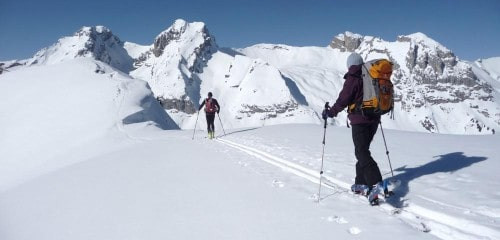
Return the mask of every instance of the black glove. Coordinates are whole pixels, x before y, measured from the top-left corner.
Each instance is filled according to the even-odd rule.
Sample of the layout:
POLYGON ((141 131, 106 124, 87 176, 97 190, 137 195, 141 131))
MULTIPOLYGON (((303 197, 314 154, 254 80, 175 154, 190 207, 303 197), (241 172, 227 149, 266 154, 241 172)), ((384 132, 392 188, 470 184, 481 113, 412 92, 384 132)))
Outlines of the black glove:
POLYGON ((327 120, 328 116, 328 112, 330 109, 329 102, 326 102, 325 105, 324 109, 322 113, 322 118, 325 120, 327 120))
POLYGON ((322 114, 322 118, 325 120, 329 119, 328 118, 328 114, 326 109, 324 110, 323 110, 322 114))
POLYGON ((219 114, 220 110, 219 108, 217 111, 217 114, 219 114))

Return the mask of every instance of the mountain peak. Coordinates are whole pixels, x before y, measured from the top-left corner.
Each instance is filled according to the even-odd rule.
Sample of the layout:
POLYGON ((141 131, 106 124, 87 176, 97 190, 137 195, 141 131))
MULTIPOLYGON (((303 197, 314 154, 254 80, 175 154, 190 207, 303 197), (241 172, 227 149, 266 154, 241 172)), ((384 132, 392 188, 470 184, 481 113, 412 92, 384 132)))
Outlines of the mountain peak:
POLYGON ((343 32, 345 33, 341 33, 336 36, 336 38, 340 39, 341 40, 345 40, 345 38, 355 38, 360 39, 358 38, 363 38, 363 36, 361 34, 355 33, 348 31, 343 32))
POLYGON ((334 37, 334 38, 330 44, 330 47, 334 48, 339 49, 342 51, 347 51, 352 52, 359 47, 362 41, 363 37, 362 35, 346 31, 346 32, 338 34, 338 35, 334 37))
POLYGON ((397 41, 402 42, 410 42, 416 44, 424 45, 435 49, 438 49, 444 52, 449 52, 451 51, 438 42, 421 32, 417 32, 412 34, 406 35, 402 35, 398 36, 397 41))
POLYGON ((28 60, 28 65, 41 64, 51 64, 82 57, 91 57, 95 59, 106 63, 122 71, 127 72, 132 68, 132 60, 128 55, 126 51, 123 47, 124 43, 107 28, 103 26, 93 26, 91 27, 85 26, 81 28, 71 36, 60 38, 55 44, 36 53, 35 56, 28 60))
POLYGON ((155 38, 153 48, 153 52, 156 57, 162 55, 166 46, 173 42, 193 42, 194 39, 204 39, 201 41, 208 41, 212 42, 215 47, 215 41, 208 31, 208 30, 203 22, 194 22, 190 23, 182 19, 177 19, 168 29, 162 32, 155 38))
POLYGON ((189 23, 183 19, 176 19, 170 28, 173 29, 185 29, 189 23))
POLYGON ((73 34, 74 37, 81 38, 85 38, 81 40, 83 41, 87 41, 89 37, 92 40, 96 40, 97 38, 101 38, 108 39, 114 36, 111 30, 108 28, 104 26, 96 26, 88 27, 90 26, 85 26, 73 34))

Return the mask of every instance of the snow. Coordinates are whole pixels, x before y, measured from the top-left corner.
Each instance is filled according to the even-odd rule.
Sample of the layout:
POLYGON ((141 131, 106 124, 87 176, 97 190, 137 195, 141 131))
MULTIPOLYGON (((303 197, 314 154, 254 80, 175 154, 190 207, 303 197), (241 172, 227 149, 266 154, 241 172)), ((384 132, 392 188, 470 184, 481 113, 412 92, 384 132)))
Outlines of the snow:
MULTIPOLYGON (((282 125, 253 129, 231 130, 226 136, 214 141, 204 139, 200 131, 191 141, 192 131, 167 131, 129 124, 123 129, 129 137, 122 135, 120 141, 104 141, 113 151, 99 150, 85 160, 48 173, 0 193, 0 230, 0 239, 87 239, 91 238, 120 239, 236 239, 300 239, 333 236, 342 239, 371 239, 389 235, 395 238, 414 239, 498 239, 499 233, 500 206, 497 200, 500 195, 495 170, 499 168, 493 145, 500 140, 495 136, 458 136, 386 131, 396 178, 402 181, 401 186, 395 189, 396 195, 378 208, 369 206, 365 198, 352 195, 347 189, 354 178, 354 158, 349 129, 338 127, 327 128, 325 155, 325 179, 322 188, 321 202, 317 204, 318 174, 320 163, 322 128, 316 125, 282 125)), ((386 178, 389 171, 380 135, 376 135, 372 150, 386 178)))
POLYGON ((362 38, 363 36, 359 34, 350 32, 348 31, 345 32, 337 35, 336 38, 341 39, 339 40, 345 41, 345 37, 348 37, 356 39, 362 38))
POLYGON ((438 49, 444 52, 449 51, 449 49, 448 49, 441 44, 426 35, 426 34, 419 32, 411 34, 408 35, 402 36, 399 37, 407 37, 411 39, 416 43, 424 44, 425 45, 430 47, 434 49, 438 49))
POLYGON ((500 57, 493 57, 495 58, 481 59, 480 60, 473 62, 475 63, 470 63, 475 73, 487 82, 492 85, 495 90, 499 93, 500 93, 500 57))
POLYGON ((482 60, 482 64, 484 67, 490 74, 493 78, 498 80, 499 82, 500 80, 500 57, 496 57, 494 58, 490 58, 482 60))
POLYGON ((200 22, 188 23, 180 19, 175 21, 171 27, 161 33, 156 37, 155 41, 159 41, 163 38, 170 43, 161 50, 161 55, 157 56, 150 53, 150 57, 141 65, 136 69, 130 73, 131 76, 148 82, 156 96, 166 99, 181 99, 185 98, 196 101, 199 99, 199 92, 194 92, 197 90, 190 88, 194 85, 184 78, 192 78, 192 74, 187 70, 194 65, 196 58, 195 52, 205 40, 204 31, 203 31, 205 24, 200 22))
MULTIPOLYGON (((226 135, 222 136, 220 121, 216 123, 217 140, 207 140, 205 131, 175 130, 176 126, 155 100, 146 82, 131 78, 101 62, 88 58, 79 58, 50 65, 33 66, 0 75, 0 95, 7 100, 0 103, 0 119, 0 236, 1 240, 44 239, 298 239, 334 237, 340 239, 373 239, 391 237, 399 239, 500 239, 500 190, 497 171, 500 167, 498 148, 499 135, 471 136, 420 133, 385 129, 395 179, 400 181, 399 186, 390 185, 396 194, 377 207, 370 206, 365 197, 353 195, 348 189, 353 182, 355 160, 350 129, 331 125, 327 127, 321 195, 318 195, 322 145, 323 127, 317 124, 289 124, 239 129, 226 127, 226 135)), ((386 179, 391 176, 382 138, 379 131, 374 139, 371 151, 386 179)), ((215 62, 242 61, 277 73, 262 60, 250 60, 242 55, 240 60, 221 51, 213 56, 215 62)), ((222 124, 231 123, 226 114, 220 114, 222 124)), ((216 76, 220 72, 204 71, 207 76, 216 76)), ((204 121, 202 114, 197 121, 201 129, 204 121)))
POLYGON ((140 57, 141 57, 141 55, 145 53, 149 50, 150 50, 152 46, 145 46, 130 42, 125 42, 124 44, 124 48, 126 49, 128 54, 133 58, 136 59, 140 57))
POLYGON ((0 143, 2 147, 0 151, 0 164, 5 167, 0 169, 0 191, 12 184, 20 182, 22 178, 35 177, 40 172, 48 172, 73 163, 79 161, 78 157, 70 155, 68 160, 61 157, 70 151, 81 151, 81 146, 97 141, 111 129, 120 127, 123 123, 131 123, 150 120, 152 124, 164 128, 175 127, 173 122, 167 123, 165 113, 154 99, 145 82, 135 80, 119 72, 100 62, 86 58, 81 58, 54 65, 42 66, 35 66, 12 72, 5 73, 0 76, 0 94, 5 100, 0 101, 0 108, 3 113, 0 117, 0 143))
POLYGON ((81 57, 90 57, 102 61, 123 72, 127 73, 131 70, 133 61, 126 51, 123 47, 124 43, 119 40, 108 28, 101 26, 96 26, 94 27, 83 27, 72 36, 64 37, 60 39, 56 43, 49 47, 43 49, 38 52, 31 58, 27 60, 27 65, 49 65, 72 60, 81 57))
POLYGON ((295 100, 287 85, 288 84, 278 69, 264 61, 240 55, 232 56, 219 50, 213 55, 203 73, 198 75, 201 80, 200 93, 206 93, 211 91, 218 100, 221 105, 221 116, 225 116, 223 120, 224 126, 228 128, 240 128, 246 126, 258 126, 296 122, 303 123, 319 122, 315 113, 301 105, 294 106, 295 100), (286 110, 282 113, 273 114, 279 110, 274 110, 278 105, 289 105, 290 109, 286 110), (259 108, 256 112, 252 114, 252 108, 259 108), (288 116, 293 116, 293 119, 288 116))

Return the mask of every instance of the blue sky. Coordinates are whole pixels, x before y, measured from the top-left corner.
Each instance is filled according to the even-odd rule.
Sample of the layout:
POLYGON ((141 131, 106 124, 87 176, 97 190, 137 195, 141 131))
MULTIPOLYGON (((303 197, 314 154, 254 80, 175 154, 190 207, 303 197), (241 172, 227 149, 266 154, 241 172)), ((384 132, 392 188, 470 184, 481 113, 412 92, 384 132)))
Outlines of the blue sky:
POLYGON ((219 46, 230 47, 244 47, 259 43, 280 43, 298 46, 326 46, 336 34, 346 31, 379 37, 393 42, 398 35, 422 32, 449 48, 462 59, 471 60, 496 56, 500 56, 500 0, 437 0, 393 1, 303 0, 223 0, 219 1, 199 0, 168 1, 136 0, 88 0, 82 1, 60 0, 0 0, 0 60, 19 59, 28 58, 40 49, 56 42, 60 37, 70 35, 83 26, 103 25, 111 29, 120 39, 141 44, 151 44, 156 35, 171 25, 175 19, 182 18, 188 21, 202 21, 206 23, 209 30, 215 37, 219 46))

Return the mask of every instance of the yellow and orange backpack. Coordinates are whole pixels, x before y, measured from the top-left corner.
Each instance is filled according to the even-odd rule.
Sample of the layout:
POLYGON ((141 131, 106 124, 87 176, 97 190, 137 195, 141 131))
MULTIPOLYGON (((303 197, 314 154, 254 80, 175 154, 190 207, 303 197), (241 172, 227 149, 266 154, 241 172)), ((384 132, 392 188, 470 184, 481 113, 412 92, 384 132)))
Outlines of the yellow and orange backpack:
POLYGON ((386 59, 375 59, 363 64, 362 68, 363 90, 363 101, 349 105, 348 112, 360 112, 364 115, 371 116, 378 115, 382 115, 393 111, 394 103, 394 92, 393 85, 390 79, 393 69, 393 63, 386 59))

